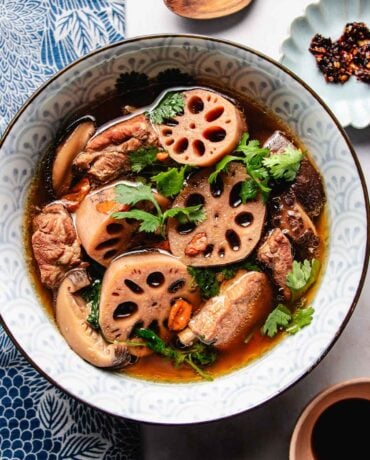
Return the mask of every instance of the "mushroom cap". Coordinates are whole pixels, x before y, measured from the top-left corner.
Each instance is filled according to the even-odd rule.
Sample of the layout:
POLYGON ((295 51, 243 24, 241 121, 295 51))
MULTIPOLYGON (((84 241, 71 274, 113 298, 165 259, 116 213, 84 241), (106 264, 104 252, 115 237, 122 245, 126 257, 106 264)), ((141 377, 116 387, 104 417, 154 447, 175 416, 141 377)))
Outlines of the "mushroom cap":
POLYGON ((69 345, 79 356, 88 362, 98 367, 107 368, 117 368, 125 366, 129 361, 129 355, 127 351, 127 347, 121 344, 110 344, 105 341, 101 334, 90 327, 86 320, 89 314, 90 310, 86 303, 78 293, 79 290, 89 285, 90 281, 86 272, 84 269, 74 269, 68 273, 59 287, 56 300, 55 312, 57 324, 62 334, 69 345))
POLYGON ((206 170, 196 174, 190 178, 187 185, 174 201, 173 207, 183 207, 195 204, 203 204, 203 209, 206 215, 206 219, 198 225, 183 225, 173 218, 168 220, 168 236, 171 252, 182 260, 185 264, 193 266, 204 266, 223 265, 239 261, 247 257, 252 251, 260 239, 265 219, 266 208, 261 197, 243 204, 239 196, 240 186, 247 178, 247 174, 243 165, 237 162, 232 162, 229 167, 228 173, 222 173, 215 187, 208 182, 210 171, 206 170))
POLYGON ((184 164, 189 164, 202 167, 212 165, 219 161, 225 155, 232 152, 238 144, 243 133, 248 129, 243 115, 237 107, 218 93, 201 89, 194 89, 183 93, 185 100, 184 113, 176 116, 172 119, 170 124, 162 124, 158 126, 159 138, 162 145, 176 162, 184 164))
POLYGON ((76 157, 85 147, 90 138, 93 134, 95 130, 95 123, 90 118, 79 123, 67 137, 60 143, 56 149, 52 169, 52 183, 53 189, 57 197, 59 197, 68 192, 72 181, 72 165, 73 161, 76 157))
MULTIPOLYGON (((198 307, 201 301, 198 289, 194 286, 192 278, 187 271, 187 267, 175 257, 162 252, 140 252, 126 254, 114 260, 109 266, 104 275, 101 296, 99 321, 103 335, 109 342, 130 340, 136 327, 152 328, 164 339, 169 338, 170 334, 166 325, 167 320, 172 306, 177 299, 181 298, 189 302, 194 309, 198 307)), ((142 347, 129 347, 130 353, 137 355, 142 355, 142 347)), ((139 340, 135 338, 135 342, 139 340)))

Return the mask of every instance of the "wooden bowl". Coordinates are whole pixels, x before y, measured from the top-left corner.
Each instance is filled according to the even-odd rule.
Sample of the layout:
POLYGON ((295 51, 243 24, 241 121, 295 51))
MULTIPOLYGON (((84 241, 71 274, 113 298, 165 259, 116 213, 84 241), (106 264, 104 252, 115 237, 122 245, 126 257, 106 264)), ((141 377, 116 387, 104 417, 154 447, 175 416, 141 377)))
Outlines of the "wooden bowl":
POLYGON ((251 3, 252 0, 164 0, 164 2, 171 11, 180 16, 193 19, 211 19, 226 16, 235 13, 239 11, 251 3))

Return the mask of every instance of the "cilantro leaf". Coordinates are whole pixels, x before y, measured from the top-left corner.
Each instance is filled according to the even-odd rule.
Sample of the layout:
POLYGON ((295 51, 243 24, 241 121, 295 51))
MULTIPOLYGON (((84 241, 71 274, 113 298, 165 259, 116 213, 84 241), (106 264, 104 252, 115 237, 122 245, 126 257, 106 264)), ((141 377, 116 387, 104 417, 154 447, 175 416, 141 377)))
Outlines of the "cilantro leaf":
POLYGON ((135 185, 123 184, 119 184, 115 186, 116 198, 119 203, 130 205, 135 205, 141 201, 151 201, 159 212, 160 208, 153 194, 151 187, 145 184, 141 183, 136 183, 135 185))
POLYGON ((289 145, 285 150, 285 151, 279 154, 274 154, 267 157, 263 159, 263 165, 267 167, 271 175, 275 179, 283 179, 291 183, 295 178, 299 169, 301 161, 303 157, 303 153, 300 149, 296 149, 289 145))
POLYGON ((149 112, 149 117, 152 123, 156 124, 160 124, 164 121, 172 118, 178 114, 183 112, 185 105, 185 99, 183 93, 168 93, 159 103, 156 107, 149 112))
POLYGON ((112 218, 119 219, 133 218, 141 221, 139 231, 150 232, 154 232, 158 230, 164 235, 164 226, 166 221, 169 217, 173 217, 177 219, 181 222, 191 222, 200 223, 205 217, 204 211, 201 209, 202 205, 193 206, 182 208, 173 208, 162 212, 160 207, 150 187, 142 183, 138 183, 134 185, 120 184, 115 187, 117 201, 124 204, 134 205, 141 201, 149 201, 153 203, 155 207, 156 215, 140 209, 133 209, 123 212, 116 212, 112 214, 112 218))
POLYGON ((313 259, 310 261, 305 259, 303 262, 293 261, 292 270, 287 274, 286 281, 287 285, 291 291, 292 295, 292 301, 294 301, 300 297, 301 297, 303 293, 307 291, 310 286, 315 282, 318 276, 320 269, 320 263, 318 259, 313 259))
POLYGON ((290 334, 296 334, 299 330, 308 325, 311 324, 313 318, 314 310, 311 306, 303 308, 297 308, 293 314, 291 321, 289 325, 285 330, 290 334))
POLYGON ((210 381, 213 380, 212 376, 202 370, 199 366, 204 366, 214 363, 217 357, 216 351, 211 347, 201 343, 197 343, 188 349, 184 350, 179 350, 166 344, 159 336, 149 329, 140 328, 135 331, 136 335, 140 337, 145 341, 145 345, 156 353, 165 357, 173 361, 176 368, 177 367, 184 363, 190 366, 203 378, 210 381))
POLYGON ((147 167, 151 166, 157 162, 156 156, 159 151, 156 147, 149 146, 147 147, 143 147, 137 150, 130 153, 129 158, 131 165, 131 169, 134 173, 138 173, 147 167))
POLYGON ((288 308, 282 304, 280 304, 270 313, 261 329, 261 335, 267 335, 271 338, 275 336, 280 330, 284 330, 291 335, 296 334, 299 330, 308 325, 311 324, 313 318, 314 310, 311 306, 304 307, 304 303, 300 303, 293 313, 288 308))
POLYGON ((194 205, 196 206, 191 206, 183 208, 181 207, 176 207, 169 209, 164 212, 163 218, 166 219, 170 217, 176 218, 180 223, 193 222, 198 224, 205 220, 206 216, 202 208, 202 205, 194 205))
POLYGON ((261 270, 258 266, 252 263, 247 260, 241 262, 232 264, 225 267, 220 272, 223 278, 223 279, 227 280, 233 278, 236 274, 238 270, 242 269, 250 271, 258 271, 260 272, 261 270))
POLYGON ((292 318, 292 314, 288 308, 282 304, 278 304, 278 305, 268 316, 264 324, 261 329, 261 335, 267 335, 271 338, 277 334, 280 329, 285 329, 289 324, 292 318))
POLYGON ((258 189, 256 182, 252 179, 246 179, 241 185, 241 189, 239 194, 241 199, 244 204, 248 201, 256 198, 258 189))
POLYGON ((100 298, 102 282, 100 279, 96 279, 91 285, 84 288, 81 294, 83 298, 87 303, 87 305, 90 309, 90 312, 86 320, 91 327, 96 330, 100 330, 99 319, 99 310, 100 298))
POLYGON ((160 193, 167 197, 172 197, 176 195, 180 192, 183 187, 184 183, 185 175, 189 170, 189 166, 185 166, 180 169, 175 168, 171 168, 154 176, 152 176, 151 180, 156 183, 156 187, 160 193))
POLYGON ((233 161, 240 161, 243 159, 242 158, 235 156, 229 155, 227 155, 221 159, 216 165, 214 172, 209 175, 208 181, 211 185, 217 179, 218 175, 222 172, 226 172, 228 164, 233 161))
POLYGON ((112 217, 116 219, 125 219, 129 218, 139 220, 141 221, 139 228, 140 231, 147 232, 151 233, 156 231, 160 227, 161 223, 161 219, 159 217, 152 214, 148 212, 137 209, 133 209, 125 212, 116 212, 112 214, 112 217))
POLYGON ((189 266, 187 268, 188 272, 193 278, 196 284, 199 288, 203 299, 208 299, 215 296, 219 294, 220 288, 220 284, 217 278, 217 272, 213 269, 209 269, 197 268, 189 266))

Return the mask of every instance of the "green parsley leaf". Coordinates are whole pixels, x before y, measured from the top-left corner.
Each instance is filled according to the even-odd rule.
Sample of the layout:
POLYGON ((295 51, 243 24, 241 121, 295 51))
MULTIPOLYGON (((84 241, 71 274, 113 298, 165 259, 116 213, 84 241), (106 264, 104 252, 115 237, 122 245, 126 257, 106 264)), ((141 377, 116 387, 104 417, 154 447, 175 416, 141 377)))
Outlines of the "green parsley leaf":
POLYGON ((313 318, 314 310, 311 306, 305 307, 303 302, 300 302, 293 313, 285 306, 283 304, 279 304, 270 314, 267 318, 261 330, 261 335, 267 335, 271 338, 275 336, 280 330, 284 330, 291 335, 296 334, 299 330, 308 325, 311 324, 313 318))
POLYGON ((173 361, 176 368, 177 367, 184 363, 190 366, 203 378, 209 381, 213 380, 212 376, 202 370, 199 366, 204 366, 214 363, 217 357, 216 351, 211 347, 199 342, 195 344, 191 347, 185 350, 179 350, 166 344, 160 337, 155 334, 151 329, 140 328, 135 331, 136 335, 140 337, 144 340, 147 347, 148 347, 156 353, 165 357, 173 361))
POLYGON ((295 179, 300 166, 301 161, 303 157, 303 153, 300 149, 296 149, 290 146, 288 146, 283 153, 275 154, 271 155, 263 159, 263 165, 267 167, 271 175, 275 179, 283 179, 289 182, 291 182, 295 179))
POLYGON ((246 179, 241 185, 241 189, 239 194, 241 199, 244 204, 248 201, 256 198, 258 189, 256 182, 252 179, 246 179))
POLYGON ((81 294, 83 298, 87 303, 87 305, 90 309, 90 312, 86 320, 93 329, 98 330, 100 329, 99 320, 99 310, 100 298, 102 282, 100 279, 96 279, 91 285, 84 288, 81 294))
POLYGON ((138 183, 134 185, 124 184, 119 184, 115 186, 116 198, 119 203, 130 205, 135 205, 141 201, 149 201, 153 203, 159 213, 161 211, 159 206, 153 194, 151 187, 142 183, 138 183))
POLYGON ((158 163, 156 158, 156 154, 160 151, 155 147, 149 146, 147 147, 143 147, 137 150, 130 153, 129 158, 131 165, 131 170, 135 173, 139 173, 144 169, 149 166, 153 166, 153 164, 158 163))
POLYGON ((292 335, 297 333, 299 330, 308 325, 311 324, 313 318, 314 310, 311 306, 303 308, 297 308, 293 314, 291 321, 289 325, 286 329, 286 332, 292 335))
POLYGON ((167 197, 172 197, 178 194, 181 190, 183 188, 185 177, 190 168, 189 166, 185 166, 180 169, 174 168, 169 168, 166 172, 162 172, 154 176, 152 176, 151 180, 156 183, 156 187, 160 193, 167 197))
POLYGON ((213 173, 209 175, 208 181, 211 185, 217 179, 218 175, 222 172, 226 172, 228 166, 230 162, 235 161, 240 161, 243 159, 242 158, 235 156, 229 155, 227 155, 221 159, 216 165, 215 169, 213 173))
POLYGON ((116 219, 125 219, 129 218, 138 220, 142 221, 140 225, 139 230, 143 232, 147 232, 151 233, 156 231, 160 227, 161 223, 161 219, 159 217, 152 214, 148 212, 137 209, 133 209, 125 212, 116 212, 112 214, 112 217, 116 219))
POLYGON ((293 261, 292 270, 287 274, 286 281, 287 285, 291 291, 292 295, 292 300, 293 302, 304 294, 308 289, 316 280, 318 276, 320 269, 320 261, 316 259, 312 259, 311 261, 305 259, 303 262, 293 261))
POLYGON ((261 329, 261 335, 267 335, 271 338, 277 334, 279 330, 284 329, 288 326, 292 318, 292 314, 288 308, 282 304, 279 304, 268 316, 264 324, 261 329))
POLYGON ((202 208, 202 205, 194 205, 196 206, 191 206, 183 208, 181 207, 176 207, 169 209, 164 212, 163 218, 164 220, 170 217, 176 218, 180 223, 193 222, 196 224, 198 224, 205 220, 206 216, 202 208))
POLYGON ((201 295, 204 299, 208 299, 215 296, 219 294, 220 284, 217 278, 217 272, 213 269, 209 269, 197 268, 189 266, 187 268, 188 272, 193 278, 196 284, 200 288, 201 295))
POLYGON ((185 99, 183 93, 168 93, 159 103, 156 107, 149 112, 149 117, 152 123, 156 124, 160 124, 164 121, 172 118, 178 114, 183 112, 185 105, 185 99))
POLYGON ((164 237, 164 226, 166 221, 169 217, 173 217, 177 219, 181 222, 194 222, 197 224, 206 218, 201 205, 192 206, 183 208, 174 208, 167 210, 163 213, 150 187, 142 183, 134 185, 120 184, 115 187, 117 201, 124 204, 134 205, 141 201, 149 201, 153 203, 155 207, 156 214, 152 214, 148 212, 138 209, 134 209, 124 212, 116 212, 112 214, 113 218, 118 219, 133 218, 141 221, 139 231, 154 232, 159 229, 164 237))

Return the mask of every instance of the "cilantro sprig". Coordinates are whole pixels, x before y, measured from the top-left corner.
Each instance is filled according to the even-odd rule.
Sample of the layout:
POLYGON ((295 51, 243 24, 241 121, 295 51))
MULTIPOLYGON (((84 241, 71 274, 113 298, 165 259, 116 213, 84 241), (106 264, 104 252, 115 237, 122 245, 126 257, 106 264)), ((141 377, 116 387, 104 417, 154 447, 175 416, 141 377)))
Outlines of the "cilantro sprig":
POLYGON ((304 327, 312 323, 314 309, 310 306, 305 307, 304 304, 297 307, 293 313, 283 304, 278 304, 276 308, 270 313, 261 329, 261 334, 272 338, 280 331, 284 330, 291 335, 295 334, 304 327))
POLYGON ((120 203, 133 206, 142 201, 150 201, 154 206, 155 214, 136 208, 123 212, 116 212, 111 215, 116 219, 125 219, 129 218, 141 221, 139 228, 140 231, 152 233, 159 230, 164 237, 164 227, 168 218, 176 218, 180 223, 193 222, 197 224, 203 221, 206 217, 201 205, 185 207, 174 207, 163 212, 160 207, 151 189, 148 185, 142 183, 138 183, 134 185, 120 184, 115 186, 116 200, 120 203))
POLYGON ((233 155, 226 155, 221 161, 217 163, 213 172, 209 177, 209 183, 213 183, 221 172, 226 172, 229 164, 234 161, 241 161, 245 165, 248 177, 242 184, 240 192, 240 196, 243 202, 255 199, 259 192, 266 203, 271 191, 270 182, 272 179, 279 180, 284 180, 289 182, 294 180, 299 169, 300 163, 303 157, 301 150, 287 147, 284 152, 272 155, 268 148, 261 147, 258 140, 249 140, 249 133, 244 133, 239 144, 236 148, 233 155))
POLYGON ((156 175, 151 177, 151 181, 155 183, 158 190, 161 194, 167 197, 173 197, 179 193, 183 187, 186 174, 193 168, 187 165, 179 169, 175 168, 171 168, 164 172, 160 172, 160 173, 156 175))
POLYGON ((84 289, 81 294, 83 298, 87 303, 87 305, 90 309, 90 312, 86 320, 91 327, 96 330, 99 330, 100 327, 99 322, 99 310, 100 298, 102 282, 100 279, 96 279, 92 284, 84 289))
POLYGON ((185 99, 183 93, 168 93, 159 103, 157 106, 152 109, 149 113, 149 118, 153 124, 161 124, 166 120, 170 119, 179 114, 183 112, 185 105, 185 99))
POLYGON ((201 369, 201 366, 206 366, 214 363, 217 357, 215 349, 200 342, 195 343, 193 346, 185 350, 179 350, 166 344, 159 336, 149 329, 140 328, 135 331, 136 335, 144 340, 146 346, 158 354, 170 359, 174 364, 177 367, 184 363, 190 366, 204 379, 209 381, 213 380, 212 376, 201 369))
POLYGON ((137 173, 141 172, 143 170, 148 167, 152 167, 161 163, 157 160, 156 156, 159 151, 156 147, 150 146, 142 147, 137 150, 130 153, 129 158, 131 164, 131 168, 132 172, 137 173))
POLYGON ((312 259, 311 261, 305 259, 303 262, 293 261, 292 269, 287 275, 286 279, 286 283, 290 290, 292 295, 292 300, 293 302, 302 296, 308 289, 316 280, 318 276, 320 269, 320 261, 316 259, 312 259))
POLYGON ((241 262, 229 265, 222 268, 204 268, 188 267, 188 273, 193 277, 195 284, 199 287, 202 298, 206 300, 219 294, 222 281, 230 279, 234 277, 238 270, 242 269, 256 271, 260 271, 259 267, 247 260, 241 262))
POLYGON ((271 155, 263 159, 263 165, 267 167, 272 177, 277 180, 282 179, 286 181, 291 182, 295 179, 299 169, 301 160, 303 159, 303 154, 300 149, 296 149, 289 145, 282 153, 271 155))

